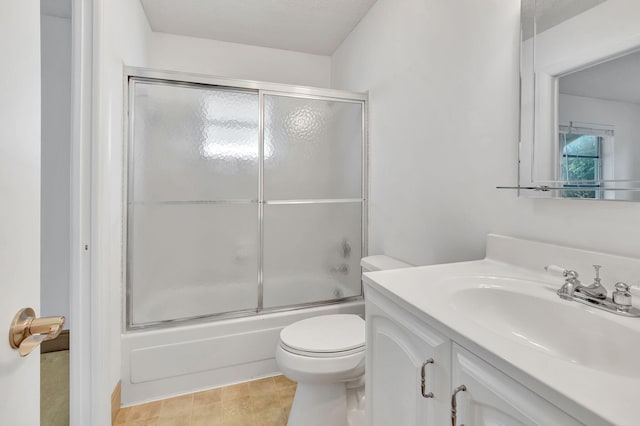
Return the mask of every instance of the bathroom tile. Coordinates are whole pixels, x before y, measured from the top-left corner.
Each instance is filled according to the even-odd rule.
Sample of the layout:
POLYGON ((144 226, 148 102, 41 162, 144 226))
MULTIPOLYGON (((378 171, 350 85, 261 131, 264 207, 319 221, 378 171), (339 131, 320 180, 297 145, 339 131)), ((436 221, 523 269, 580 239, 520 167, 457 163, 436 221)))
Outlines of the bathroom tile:
POLYGON ((222 401, 222 390, 223 389, 219 388, 209 390, 195 393, 193 400, 193 405, 194 409, 197 407, 210 405, 214 403, 218 403, 222 401))
POLYGON ((189 416, 191 412, 193 404, 193 394, 188 394, 177 397, 166 399, 162 401, 162 405, 160 409, 160 416, 162 420, 162 418, 183 416, 189 416))
POLYGON ((293 400, 297 386, 296 382, 290 380, 284 376, 280 375, 273 378, 276 384, 277 391, 282 403, 283 407, 290 407, 293 401, 293 400))
POLYGON ((254 415, 256 424, 256 426, 286 426, 287 418, 283 409, 281 408, 274 408, 266 410, 254 415))
POLYGON ((191 415, 185 415, 181 416, 179 415, 177 416, 171 416, 165 417, 161 416, 158 421, 157 426, 190 426, 191 420, 191 415))
POLYGON ((296 391, 297 385, 292 385, 294 386, 289 386, 278 389, 278 393, 280 398, 283 400, 288 401, 292 401, 296 391))
POLYGON ((127 421, 126 418, 128 414, 128 411, 132 409, 130 408, 121 408, 113 422, 113 425, 116 426, 124 425, 127 421))
POLYGON ((285 426, 287 421, 292 399, 295 392, 296 384, 282 376, 277 376, 272 378, 268 378, 195 393, 121 409, 114 424, 118 426, 257 426, 285 426))
POLYGON ((238 384, 232 385, 221 388, 221 397, 223 402, 227 400, 231 400, 236 399, 241 397, 245 397, 249 396, 249 389, 247 383, 240 383, 238 384))
POLYGON ((251 415, 252 414, 251 403, 251 398, 248 396, 244 396, 229 400, 223 400, 222 404, 223 416, 225 420, 228 417, 233 417, 246 414, 251 415))
POLYGON ((255 421, 251 413, 245 413, 245 414, 229 416, 225 415, 223 418, 222 426, 255 426, 255 421))
POLYGON ((223 421, 222 416, 218 417, 212 417, 205 415, 193 414, 191 417, 191 421, 190 426, 223 426, 223 421))
POLYGON ((283 388, 293 386, 297 385, 295 384, 297 383, 287 378, 287 377, 283 375, 273 376, 274 383, 275 382, 277 387, 279 388, 283 388))
POLYGON ((118 424, 118 421, 122 421, 122 423, 129 423, 157 417, 159 414, 162 403, 162 401, 153 401, 155 402, 146 403, 131 407, 122 408, 118 414, 115 424, 118 424))
POLYGON ((285 419, 288 420, 289 415, 291 410, 291 406, 293 405, 289 404, 288 405, 284 404, 286 405, 284 409, 283 407, 283 411, 285 419))
POLYGON ((251 396, 262 396, 272 394, 276 392, 276 385, 275 381, 272 376, 267 378, 261 379, 249 382, 248 384, 249 392, 251 396))
POLYGON ((279 409, 283 408, 282 400, 277 393, 273 392, 273 393, 266 394, 259 396, 251 396, 251 401, 252 407, 254 414, 261 412, 268 409, 279 409))
POLYGON ((158 426, 159 421, 159 417, 153 417, 153 418, 135 421, 125 423, 126 426, 158 426))
POLYGON ((207 405, 197 405, 199 406, 194 405, 191 414, 192 416, 201 417, 205 416, 214 419, 218 419, 222 420, 222 416, 223 412, 222 407, 222 402, 214 402, 207 405))

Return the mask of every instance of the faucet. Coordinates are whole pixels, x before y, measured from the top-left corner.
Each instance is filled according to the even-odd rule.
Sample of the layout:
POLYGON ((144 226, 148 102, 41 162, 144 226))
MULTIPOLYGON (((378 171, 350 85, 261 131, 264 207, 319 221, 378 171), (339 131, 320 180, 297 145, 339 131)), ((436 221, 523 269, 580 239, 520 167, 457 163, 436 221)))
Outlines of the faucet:
POLYGON ((596 275, 592 284, 588 286, 579 285, 575 290, 584 294, 589 297, 598 299, 603 300, 607 298, 607 291, 605 287, 601 283, 601 279, 599 273, 601 265, 593 265, 596 275))
POLYGON ((564 270, 562 273, 565 278, 565 282, 563 286, 557 291, 558 296, 566 300, 573 300, 575 292, 577 288, 582 287, 581 283, 578 279, 578 273, 574 270, 564 270))
POLYGON ((611 298, 608 298, 606 289, 602 286, 599 274, 600 265, 594 265, 596 272, 596 276, 593 284, 586 286, 582 285, 578 278, 578 273, 574 270, 569 270, 553 265, 549 265, 544 268, 549 272, 561 272, 565 280, 561 288, 556 292, 559 297, 565 300, 574 301, 613 313, 620 315, 632 317, 640 317, 640 310, 632 305, 632 296, 629 290, 629 286, 622 282, 616 283, 614 291, 611 298))

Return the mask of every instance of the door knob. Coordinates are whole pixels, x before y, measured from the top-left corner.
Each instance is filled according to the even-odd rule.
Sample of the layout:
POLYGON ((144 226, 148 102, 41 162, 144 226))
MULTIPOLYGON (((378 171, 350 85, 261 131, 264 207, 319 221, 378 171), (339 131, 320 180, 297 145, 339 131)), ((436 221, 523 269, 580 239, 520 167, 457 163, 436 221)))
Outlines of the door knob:
POLYGON ((9 342, 11 347, 18 350, 21 356, 25 356, 32 352, 38 345, 44 341, 56 338, 62 332, 65 321, 65 316, 40 318, 36 318, 35 311, 31 308, 23 308, 15 315, 10 328, 9 335, 9 342))

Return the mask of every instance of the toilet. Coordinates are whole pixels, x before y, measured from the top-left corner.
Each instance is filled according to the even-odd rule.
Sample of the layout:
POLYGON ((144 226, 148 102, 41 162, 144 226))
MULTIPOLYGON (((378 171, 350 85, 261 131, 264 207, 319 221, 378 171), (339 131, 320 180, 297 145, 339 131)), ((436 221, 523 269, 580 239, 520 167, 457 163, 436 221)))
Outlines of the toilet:
MULTIPOLYGON (((317 316, 298 321, 281 330, 279 343, 276 350, 276 360, 280 369, 285 376, 298 383, 287 426, 364 426, 365 321, 359 315, 347 314, 317 316)), ((387 256, 378 255, 362 258, 361 264, 363 272, 367 272, 410 267, 410 265, 387 256)))

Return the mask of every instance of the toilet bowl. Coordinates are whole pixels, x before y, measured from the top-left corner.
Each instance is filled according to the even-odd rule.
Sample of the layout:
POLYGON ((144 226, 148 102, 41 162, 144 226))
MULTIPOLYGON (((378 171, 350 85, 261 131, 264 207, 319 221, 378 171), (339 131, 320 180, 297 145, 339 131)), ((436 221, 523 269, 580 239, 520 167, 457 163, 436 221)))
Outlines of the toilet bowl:
MULTIPOLYGON (((287 426, 364 426, 365 322, 360 316, 349 314, 337 314, 313 317, 296 322, 284 328, 280 334, 280 340, 276 350, 276 361, 283 375, 298 383, 287 426)), ((412 266, 386 256, 370 256, 362 259, 363 272, 402 268, 412 266)))

